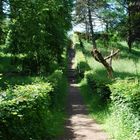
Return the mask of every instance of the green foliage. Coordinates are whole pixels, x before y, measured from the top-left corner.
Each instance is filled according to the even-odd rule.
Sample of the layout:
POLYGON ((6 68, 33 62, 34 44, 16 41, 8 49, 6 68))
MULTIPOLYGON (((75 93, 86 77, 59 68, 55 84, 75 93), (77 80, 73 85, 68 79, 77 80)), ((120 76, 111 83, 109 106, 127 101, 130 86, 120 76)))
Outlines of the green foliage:
MULTIPOLYGON (((54 91, 50 96, 53 102, 52 101, 51 107, 54 108, 58 107, 60 105, 59 102, 64 102, 65 96, 65 91, 66 93, 65 88, 67 87, 66 82, 67 84, 65 77, 63 76, 63 72, 60 70, 56 70, 53 74, 48 77, 47 80, 50 84, 51 82, 52 88, 53 86, 54 91)), ((62 105, 61 107, 63 108, 62 105)))
POLYGON ((74 66, 76 69, 78 76, 79 79, 83 78, 86 71, 90 70, 90 67, 87 63, 85 57, 83 53, 83 50, 78 43, 74 42, 77 43, 75 45, 76 53, 75 60, 76 64, 75 62, 74 66))
POLYGON ((112 64, 114 71, 114 79, 110 80, 107 76, 105 69, 99 63, 95 61, 90 52, 92 49, 92 45, 84 41, 84 51, 78 47, 76 54, 76 62, 80 63, 84 60, 89 65, 91 70, 85 72, 83 80, 81 80, 80 86, 82 94, 84 97, 85 101, 89 108, 90 115, 99 122, 103 124, 103 128, 109 133, 112 139, 119 140, 139 140, 140 136, 140 106, 139 99, 140 101, 139 74, 139 70, 140 62, 138 58, 139 56, 139 51, 138 47, 134 47, 133 53, 128 53, 126 42, 122 41, 123 42, 117 42, 115 35, 110 42, 111 47, 108 48, 104 47, 103 42, 97 41, 99 49, 103 54, 105 56, 110 53, 111 48, 119 48, 120 52, 119 56, 114 58, 112 64))
POLYGON ((7 90, 5 90, 1 91, 0 96, 0 111, 1 109, 0 116, 0 138, 4 140, 16 140, 20 139, 23 140, 32 139, 36 140, 51 139, 63 132, 62 125, 64 122, 64 106, 64 102, 66 90, 66 81, 63 77, 63 75, 62 71, 56 71, 46 79, 46 78, 35 83, 23 85, 19 85, 12 87, 7 88, 7 90), (62 87, 62 83, 63 85, 63 90, 62 87))
MULTIPOLYGON (((39 0, 35 1, 37 2, 30 0, 27 2, 22 1, 10 0, 10 6, 11 10, 10 15, 11 20, 10 23, 10 28, 9 32, 7 36, 7 44, 9 47, 9 51, 14 55, 21 54, 25 55, 25 58, 20 63, 22 66, 22 71, 27 71, 30 73, 35 73, 46 72, 51 71, 51 65, 56 64, 61 64, 63 58, 62 57, 67 38, 66 34, 67 32, 71 27, 71 16, 70 14, 72 5, 72 1, 64 0, 65 1, 59 0, 51 0, 45 1, 46 0, 37 1, 39 0)), ((17 63, 15 59, 14 63, 17 63)))
POLYGON ((140 96, 140 88, 138 83, 132 79, 133 80, 117 80, 117 82, 110 86, 112 91, 112 95, 111 97, 113 102, 117 103, 115 104, 125 103, 129 105, 134 111, 139 112, 140 110, 140 102, 139 104, 140 96))
POLYGON ((51 101, 50 100, 49 94, 53 91, 51 86, 47 83, 41 84, 30 85, 22 86, 18 86, 13 89, 8 89, 2 94, 0 95, 6 98, 1 98, 0 110, 1 110, 0 120, 1 120, 0 124, 1 124, 1 136, 3 140, 13 139, 42 139, 47 133, 47 124, 49 121, 49 108, 48 110, 51 101))
POLYGON ((65 72, 66 60, 67 32, 71 27, 71 20, 72 0, 30 0, 26 1, 12 0, 2 0, 0 3, 0 24, 0 43, 4 43, 6 37, 6 45, 1 45, 0 48, 0 89, 0 139, 7 140, 11 139, 12 140, 35 140, 54 139, 63 132, 64 118, 64 108, 67 85, 67 81, 63 74, 65 72), (5 11, 7 18, 3 20, 1 15, 5 11), (64 71, 59 70, 55 71, 57 69, 61 69, 64 71), (48 76, 46 79, 46 72, 48 76), (4 3, 7 6, 3 6, 4 3))
POLYGON ((107 104, 110 99, 111 92, 108 86, 103 83, 102 81, 99 81, 95 78, 94 80, 95 75, 94 75, 90 72, 86 72, 85 74, 85 78, 89 87, 92 91, 93 96, 96 96, 96 100, 98 96, 98 101, 96 101, 100 104, 107 104))
POLYGON ((77 70, 78 74, 82 79, 84 77, 84 73, 89 70, 90 70, 90 68, 88 64, 84 61, 80 61, 77 65, 77 70))
POLYGON ((126 139, 133 140, 139 140, 140 134, 140 102, 139 104, 140 96, 140 88, 138 82, 133 80, 117 80, 114 84, 110 85, 111 91, 112 92, 111 97, 112 101, 112 105, 110 109, 112 113, 110 115, 107 120, 107 128, 109 131, 109 127, 112 127, 112 122, 113 124, 113 129, 114 130, 110 131, 112 136, 116 139, 119 140, 123 139, 124 140, 128 140, 126 139), (114 133, 113 131, 118 129, 117 134, 116 132, 114 133), (108 123, 110 122, 111 120, 111 123, 108 123))

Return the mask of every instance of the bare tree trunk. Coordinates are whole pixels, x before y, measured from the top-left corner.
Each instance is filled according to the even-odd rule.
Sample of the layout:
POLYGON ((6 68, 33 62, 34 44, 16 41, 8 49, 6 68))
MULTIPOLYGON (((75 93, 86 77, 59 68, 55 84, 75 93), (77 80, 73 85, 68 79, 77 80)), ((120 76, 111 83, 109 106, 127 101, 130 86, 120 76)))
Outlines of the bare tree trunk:
POLYGON ((95 50, 96 47, 96 43, 94 35, 95 37, 94 33, 93 28, 92 18, 92 15, 90 7, 90 0, 88 0, 88 5, 87 3, 88 7, 88 15, 89 21, 90 29, 92 40, 93 47, 95 50))
POLYGON ((113 69, 111 65, 106 61, 102 55, 97 49, 93 49, 91 53, 92 53, 92 55, 95 59, 97 61, 103 64, 103 65, 107 70, 109 78, 112 78, 113 76, 113 69))
POLYGON ((2 40, 3 36, 2 27, 3 13, 3 5, 2 0, 0 0, 0 43, 1 45, 3 38, 2 40))
POLYGON ((133 51, 132 50, 132 44, 133 40, 132 39, 132 30, 131 17, 131 13, 130 9, 131 9, 129 5, 129 1, 127 4, 128 6, 127 10, 128 12, 128 37, 127 44, 128 42, 129 52, 133 51))
POLYGON ((107 62, 102 55, 97 49, 97 47, 94 33, 92 19, 92 13, 90 7, 90 0, 88 0, 88 4, 87 2, 88 8, 88 14, 90 29, 92 38, 92 42, 93 46, 92 55, 95 59, 96 60, 104 65, 104 67, 107 69, 108 75, 111 79, 113 76, 113 71, 112 66, 108 65, 110 64, 108 63, 107 62))

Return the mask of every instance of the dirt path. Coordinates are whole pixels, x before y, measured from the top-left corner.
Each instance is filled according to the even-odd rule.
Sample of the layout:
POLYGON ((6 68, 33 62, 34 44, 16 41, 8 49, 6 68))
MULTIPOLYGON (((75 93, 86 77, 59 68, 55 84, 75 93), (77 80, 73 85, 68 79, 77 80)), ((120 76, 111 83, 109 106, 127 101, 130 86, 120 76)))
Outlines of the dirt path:
POLYGON ((83 100, 79 92, 79 90, 75 83, 75 70, 71 67, 73 67, 73 63, 72 62, 74 58, 74 51, 75 50, 71 49, 69 55, 69 66, 68 70, 69 80, 69 92, 67 106, 68 119, 67 119, 65 128, 65 132, 64 136, 59 140, 108 140, 107 135, 101 128, 99 124, 96 123, 96 122, 89 118, 87 109, 83 102, 83 100))

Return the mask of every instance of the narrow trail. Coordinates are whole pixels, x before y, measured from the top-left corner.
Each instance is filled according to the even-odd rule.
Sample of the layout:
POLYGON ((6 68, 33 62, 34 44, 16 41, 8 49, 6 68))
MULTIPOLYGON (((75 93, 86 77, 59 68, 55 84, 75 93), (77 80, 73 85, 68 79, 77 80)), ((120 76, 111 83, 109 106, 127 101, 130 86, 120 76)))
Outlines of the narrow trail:
POLYGON ((88 116, 88 112, 85 105, 84 106, 83 100, 80 94, 80 92, 78 88, 75 83, 76 78, 75 80, 76 74, 75 69, 73 69, 73 63, 75 55, 74 49, 70 49, 69 54, 69 64, 68 69, 69 87, 69 92, 67 104, 67 109, 68 119, 66 120, 65 133, 63 137, 58 140, 108 140, 107 134, 102 130, 99 124, 98 124, 88 116))

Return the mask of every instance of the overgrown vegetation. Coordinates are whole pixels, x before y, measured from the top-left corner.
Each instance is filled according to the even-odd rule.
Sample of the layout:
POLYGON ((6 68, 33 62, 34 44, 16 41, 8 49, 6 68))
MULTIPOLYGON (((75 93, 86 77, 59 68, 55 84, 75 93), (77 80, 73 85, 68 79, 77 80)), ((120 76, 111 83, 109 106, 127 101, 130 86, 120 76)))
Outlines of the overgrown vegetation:
POLYGON ((139 140, 140 136, 140 106, 139 102, 140 98, 140 87, 137 80, 136 82, 134 79, 130 80, 126 79, 127 80, 118 80, 114 83, 109 86, 111 90, 112 94, 111 93, 112 107, 110 107, 111 112, 110 117, 107 118, 106 123, 108 124, 107 127, 111 127, 113 129, 111 130, 110 128, 106 128, 111 131, 111 132, 115 138, 121 140, 119 139, 139 140), (117 131, 114 131, 114 128, 117 129, 117 131))
MULTIPOLYGON (((81 81, 80 83, 81 91, 87 105, 88 105, 90 114, 93 118, 103 125, 103 128, 109 133, 111 138, 118 140, 139 140, 140 134, 140 130, 139 126, 140 122, 140 111, 139 101, 140 95, 139 88, 140 72, 139 70, 140 66, 140 62, 137 55, 140 51, 137 46, 134 50, 134 53, 128 53, 126 44, 125 42, 117 43, 113 47, 120 48, 120 54, 113 59, 114 78, 112 79, 108 78, 105 68, 99 63, 94 60, 91 55, 90 51, 92 50, 92 46, 90 44, 83 40, 84 44, 84 48, 81 48, 78 39, 75 45, 76 53, 76 68, 79 69, 78 65, 82 62, 86 63, 86 68, 82 67, 84 77, 79 74, 81 81), (89 69, 90 66, 90 71, 89 69)), ((110 48, 105 48, 99 40, 98 39, 99 46, 100 51, 104 54, 108 53, 110 48)))
POLYGON ((71 15, 73 4, 75 8, 73 12, 75 23, 85 23, 85 33, 76 33, 81 36, 74 35, 76 52, 76 60, 75 67, 79 76, 77 81, 81 81, 81 88, 90 110, 91 114, 99 121, 105 123, 105 127, 112 137, 118 140, 139 140, 140 134, 140 106, 139 101, 140 63, 139 56, 140 52, 139 45, 139 28, 140 6, 138 0, 100 0, 96 1, 88 0, 30 0, 26 1, 20 0, 0 0, 0 139, 5 140, 36 140, 53 139, 62 133, 63 129, 65 99, 67 86, 66 74, 67 58, 67 46, 73 45, 68 41, 67 32, 71 29, 72 13, 71 15), (120 53, 114 56, 112 64, 105 59, 105 56, 109 55, 111 51, 116 49, 120 49, 120 53), (102 24, 104 32, 95 32, 93 24, 97 21, 102 24), (108 79, 105 68, 100 64, 101 62, 110 73, 111 78, 114 69, 114 79, 108 79), (91 57, 91 50, 96 52, 91 57), (85 39, 89 40, 81 43, 85 39), (75 41, 80 41, 80 44, 75 41), (97 61, 93 60, 94 57, 97 61))
POLYGON ((67 43, 67 31, 69 31, 71 27, 71 22, 72 0, 48 0, 50 1, 40 0, 35 1, 30 0, 26 2, 25 1, 9 0, 3 0, 0 4, 0 13, 3 17, 2 23, 3 23, 3 27, 0 23, 0 31, 2 27, 2 34, 6 33, 5 39, 3 36, 2 42, 0 39, 0 44, 6 44, 7 48, 7 52, 11 53, 12 57, 11 58, 11 63, 18 67, 18 71, 22 72, 26 74, 36 74, 52 72, 55 70, 55 66, 62 65, 63 57, 62 57, 65 47, 67 43), (3 22, 5 21, 9 24, 8 28, 8 32, 4 31, 7 25, 3 22))
MULTIPOLYGON (((11 53, 5 53, 5 49, 8 47, 2 46, 1 49, 1 66, 0 73, 1 71, 0 78, 0 135, 0 139, 5 140, 10 140, 8 139, 16 140, 20 139, 24 140, 31 139, 38 140, 49 139, 53 139, 57 137, 63 133, 63 128, 65 116, 65 101, 67 90, 66 68, 67 64, 66 48, 63 54, 63 66, 56 66, 50 71, 55 71, 52 73, 48 72, 48 74, 33 75, 29 75, 24 73, 20 73, 15 64, 11 64, 11 53), (59 69, 61 70, 54 70, 59 69)), ((19 55, 19 60, 22 59, 19 55)))
POLYGON ((65 118, 64 109, 67 85, 66 84, 66 80, 63 75, 62 71, 55 71, 54 73, 47 78, 40 79, 36 82, 32 82, 31 84, 22 85, 18 85, 13 87, 6 88, 6 90, 2 90, 0 96, 1 103, 0 104, 0 138, 4 140, 8 140, 10 139, 14 140, 19 139, 25 140, 26 139, 34 139, 38 140, 45 139, 52 139, 57 136, 61 134, 63 132, 64 116, 65 118), (62 88, 63 85, 63 90, 62 88))
POLYGON ((68 40, 67 33, 71 28, 71 22, 72 0, 51 0, 47 1, 43 0, 30 0, 26 1, 8 0, 1 0, 0 3, 0 70, 0 139, 5 140, 35 140, 54 139, 63 133, 63 129, 65 113, 65 99, 67 91, 66 69, 67 63, 67 52, 68 40))

